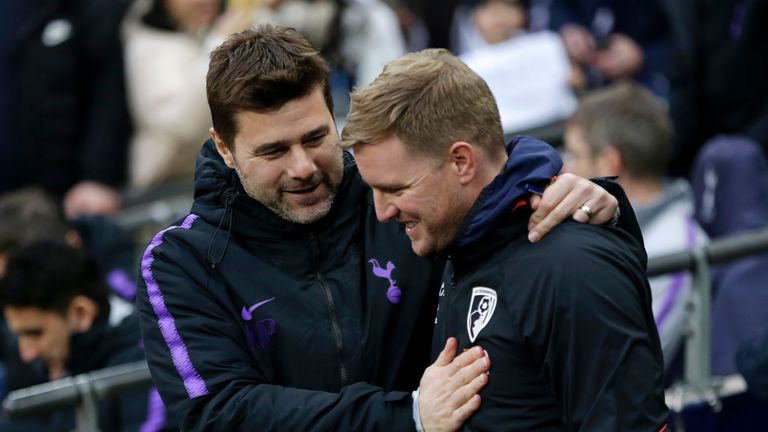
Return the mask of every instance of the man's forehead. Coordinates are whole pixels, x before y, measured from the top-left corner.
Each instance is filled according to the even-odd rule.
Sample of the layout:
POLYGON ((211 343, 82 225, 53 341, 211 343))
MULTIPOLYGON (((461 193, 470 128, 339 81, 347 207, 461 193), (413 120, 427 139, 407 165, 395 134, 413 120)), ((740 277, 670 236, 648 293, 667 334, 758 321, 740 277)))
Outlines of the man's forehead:
POLYGON ((332 116, 320 91, 316 91, 308 95, 288 102, 278 109, 266 112, 254 111, 240 111, 236 113, 237 133, 235 139, 236 143, 251 147, 255 145, 267 144, 277 142, 295 142, 300 140, 302 136, 322 126, 328 126, 330 130, 335 128, 332 116))
POLYGON ((64 320, 57 313, 34 307, 20 307, 6 306, 4 309, 4 314, 9 325, 12 329, 32 327, 40 327, 50 323, 58 318, 64 320))

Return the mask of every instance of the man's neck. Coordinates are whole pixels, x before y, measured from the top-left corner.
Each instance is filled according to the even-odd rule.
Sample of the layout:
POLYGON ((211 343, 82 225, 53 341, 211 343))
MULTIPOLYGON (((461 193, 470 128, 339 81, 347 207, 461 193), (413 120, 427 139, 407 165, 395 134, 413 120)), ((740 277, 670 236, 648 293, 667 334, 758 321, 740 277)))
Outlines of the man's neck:
POLYGON ((618 181, 623 188, 631 204, 635 206, 644 206, 657 199, 663 194, 663 185, 661 179, 639 179, 624 175, 619 177, 618 181))

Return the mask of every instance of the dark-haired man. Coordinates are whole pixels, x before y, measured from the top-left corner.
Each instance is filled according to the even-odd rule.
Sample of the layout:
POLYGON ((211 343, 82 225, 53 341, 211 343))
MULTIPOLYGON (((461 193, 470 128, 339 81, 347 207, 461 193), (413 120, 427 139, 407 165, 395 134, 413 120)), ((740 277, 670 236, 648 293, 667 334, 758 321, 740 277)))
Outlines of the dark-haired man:
MULTIPOLYGON (((421 376, 429 361, 429 349, 442 263, 414 256, 399 224, 376 223, 370 189, 361 181, 351 154, 340 151, 328 83, 328 66, 307 41, 292 30, 267 26, 233 36, 212 54, 206 87, 213 120, 212 140, 205 144, 198 158, 192 214, 153 238, 142 259, 143 286, 139 287, 137 300, 149 363, 156 384, 170 410, 178 414, 185 430, 228 430, 249 429, 289 431, 330 430, 415 430, 414 414, 421 413, 427 430, 455 430, 481 403, 476 392, 486 383, 488 363, 479 348, 456 356, 455 340, 448 342, 438 361, 421 376), (419 408, 411 394, 421 380, 419 408)), ((561 199, 542 200, 542 207, 559 209, 550 221, 572 215, 577 205, 587 201, 595 208, 595 222, 608 222, 617 206, 605 192, 571 180, 557 181, 552 192, 561 199)))
MULTIPOLYGON (((18 338, 18 351, 24 362, 43 361, 50 381, 144 359, 136 316, 130 316, 116 326, 109 325, 109 290, 96 264, 71 247, 60 243, 44 242, 18 249, 9 259, 5 276, 0 281, 0 303, 9 328, 18 338)), ((126 394, 116 399, 99 401, 98 410, 99 429, 106 431, 161 430, 165 423, 165 412, 155 390, 151 389, 126 394)), ((71 430, 74 425, 74 411, 63 411, 53 414, 47 421, 45 430, 71 430)))

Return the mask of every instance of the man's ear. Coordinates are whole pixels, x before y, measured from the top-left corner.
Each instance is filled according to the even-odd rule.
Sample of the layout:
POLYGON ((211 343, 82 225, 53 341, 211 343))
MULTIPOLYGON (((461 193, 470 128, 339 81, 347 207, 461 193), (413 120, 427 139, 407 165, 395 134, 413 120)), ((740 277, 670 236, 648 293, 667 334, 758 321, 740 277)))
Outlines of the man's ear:
POLYGON ((600 175, 611 176, 619 176, 623 174, 624 166, 623 160, 618 150, 615 147, 609 146, 602 150, 598 158, 598 172, 600 175))
POLYGON ((68 308, 67 313, 68 322, 73 330, 81 333, 90 330, 99 312, 97 304, 91 299, 82 295, 78 295, 73 298, 68 308))
POLYGON ((209 130, 211 137, 215 144, 216 148, 218 152, 225 162, 228 167, 233 169, 235 168, 234 157, 228 146, 227 146, 212 126, 209 130))
POLYGON ((452 144, 449 149, 449 162, 452 169, 458 177, 460 184, 464 185, 469 183, 476 177, 478 168, 477 149, 469 143, 462 141, 457 141, 452 144))

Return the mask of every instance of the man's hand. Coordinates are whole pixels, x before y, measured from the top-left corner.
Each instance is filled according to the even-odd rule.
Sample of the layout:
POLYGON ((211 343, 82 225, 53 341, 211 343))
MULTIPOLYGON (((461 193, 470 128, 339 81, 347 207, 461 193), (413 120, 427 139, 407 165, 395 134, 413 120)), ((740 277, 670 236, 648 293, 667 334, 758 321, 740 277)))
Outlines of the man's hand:
POLYGON ((419 412, 424 431, 429 432, 454 431, 459 429, 469 416, 473 414, 480 406, 480 396, 477 394, 488 381, 488 377, 486 373, 490 367, 490 360, 478 345, 456 357, 458 343, 455 338, 449 338, 444 348, 435 363, 426 369, 420 383, 419 394, 419 412))
POLYGON ((643 52, 640 46, 633 40, 627 36, 622 34, 615 34, 610 37, 609 44, 607 49, 596 54, 594 59, 593 66, 607 78, 610 79, 629 78, 639 71, 643 67, 644 57, 643 52))
POLYGON ((602 224, 609 222, 615 215, 619 203, 616 198, 599 186, 588 180, 568 173, 558 176, 556 181, 545 189, 543 196, 533 195, 530 203, 534 211, 529 220, 528 228, 529 232, 529 241, 536 242, 545 235, 554 227, 569 217, 581 223, 602 224))
POLYGON ((580 64, 587 64, 591 62, 594 56, 596 49, 596 43, 591 33, 584 26, 572 24, 567 24, 561 28, 561 35, 567 52, 571 58, 580 64))

